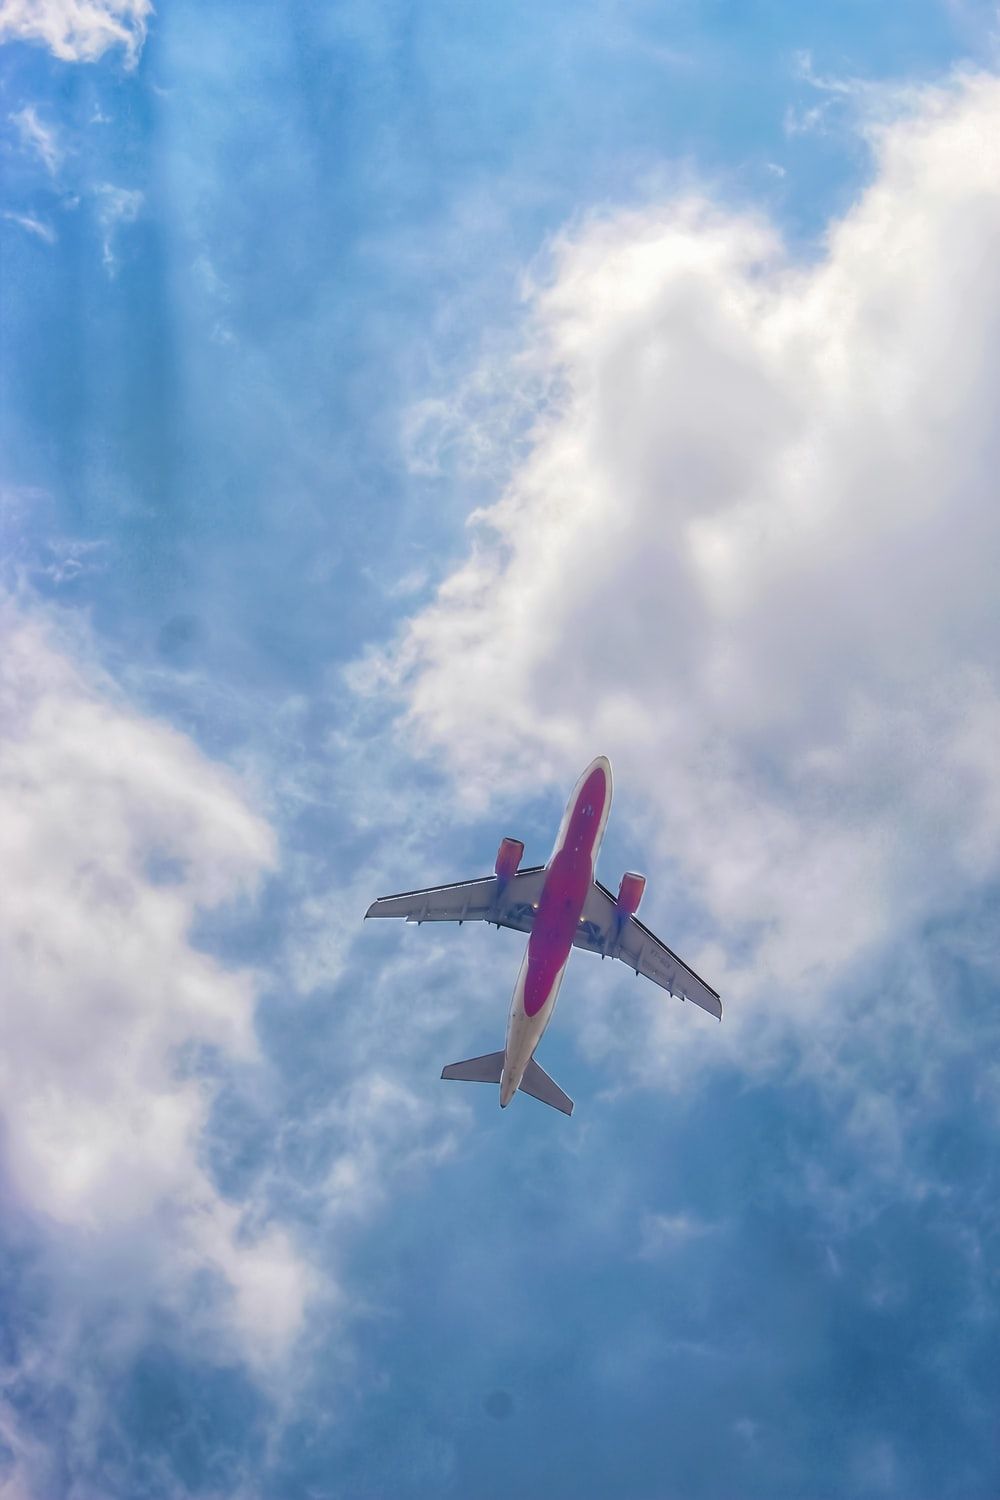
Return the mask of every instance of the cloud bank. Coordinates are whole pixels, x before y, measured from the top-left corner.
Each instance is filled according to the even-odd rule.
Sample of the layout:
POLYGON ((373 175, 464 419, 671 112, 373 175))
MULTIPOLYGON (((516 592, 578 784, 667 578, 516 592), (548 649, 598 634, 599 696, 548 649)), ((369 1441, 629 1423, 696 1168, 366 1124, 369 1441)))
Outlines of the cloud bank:
POLYGON ((386 655, 368 660, 358 679, 402 695, 405 730, 425 755, 441 758, 472 797, 504 779, 568 781, 599 750, 613 757, 622 801, 643 819, 639 838, 656 859, 649 912, 680 911, 667 937, 722 984, 736 1027, 767 1003, 789 1014, 812 1016, 822 995, 865 957, 996 877, 1000 863, 1000 624, 995 599, 1000 344, 1000 81, 966 74, 896 100, 896 117, 866 126, 874 161, 870 184, 829 234, 813 264, 795 261, 767 220, 688 192, 667 202, 592 218, 554 243, 549 274, 532 288, 525 345, 504 376, 475 374, 475 389, 500 385, 499 421, 510 426, 511 391, 530 389, 530 439, 497 504, 474 515, 472 549, 386 655))
POLYGON ((254 1206, 222 1198, 205 1170, 199 1144, 213 1096, 200 1058, 208 1048, 226 1059, 254 1061, 254 975, 224 967, 191 941, 197 912, 249 896, 276 856, 273 835, 226 772, 210 763, 181 735, 132 711, 40 621, 4 604, 0 704, 5 748, 0 773, 0 853, 6 887, 0 922, 4 993, 0 1032, 0 1090, 3 1100, 3 1166, 7 1189, 22 1211, 81 1259, 116 1261, 120 1298, 128 1300, 127 1282, 253 1359, 281 1354, 297 1332, 311 1279, 283 1230, 257 1223, 254 1206), (204 1276, 216 1292, 206 1301, 204 1276))

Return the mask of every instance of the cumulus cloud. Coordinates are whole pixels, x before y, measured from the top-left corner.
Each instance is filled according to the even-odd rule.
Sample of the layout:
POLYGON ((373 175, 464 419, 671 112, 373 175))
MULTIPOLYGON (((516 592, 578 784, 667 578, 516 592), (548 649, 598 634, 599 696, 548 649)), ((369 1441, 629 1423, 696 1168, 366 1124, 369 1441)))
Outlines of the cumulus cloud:
POLYGON ((150 0, 0 0, 0 41, 21 40, 44 43, 59 59, 71 62, 94 62, 115 46, 123 48, 126 68, 134 67, 142 50, 153 6, 150 0))
POLYGON ((469 797, 485 799, 496 782, 568 781, 594 752, 611 754, 624 809, 639 817, 638 840, 656 862, 647 915, 729 994, 728 1028, 757 1016, 764 993, 778 1013, 814 1017, 822 995, 865 957, 996 876, 1000 865, 1000 622, 994 598, 1000 519, 994 496, 1000 444, 995 408, 1000 362, 1000 80, 968 74, 904 97, 868 124, 873 175, 812 264, 793 261, 773 223, 695 195, 593 218, 553 245, 550 274, 532 289, 525 341, 507 385, 537 390, 527 453, 516 460, 498 503, 474 515, 472 549, 391 649, 356 672, 362 687, 401 694, 412 742, 451 767, 469 797))
MULTIPOLYGON (((412 1008, 422 970, 439 990, 456 972, 456 957, 445 943, 383 959, 393 933, 369 934, 384 954, 373 975, 367 954, 363 1004, 331 1005, 329 987, 342 955, 296 953, 357 920, 371 892, 342 890, 322 908, 303 901, 289 921, 291 955, 277 982, 295 997, 281 1002, 281 1025, 308 1031, 307 1058, 259 1053, 257 1035, 276 1023, 257 999, 276 987, 276 975, 226 965, 200 947, 192 929, 206 910, 250 901, 277 857, 272 828, 250 807, 244 782, 204 757, 186 737, 132 709, 91 660, 86 640, 57 630, 52 618, 8 601, 0 615, 0 854, 5 882, 0 912, 3 1000, 0 1011, 0 1187, 10 1242, 24 1241, 41 1302, 18 1319, 18 1345, 0 1387, 0 1496, 63 1494, 70 1470, 81 1488, 107 1489, 102 1446, 115 1428, 115 1390, 140 1350, 165 1343, 180 1363, 244 1373, 262 1393, 279 1428, 354 1311, 331 1264, 348 1238, 423 1173, 455 1152, 470 1103, 458 1092, 411 1087, 415 1045, 434 1062, 453 1053, 441 1032, 456 1018, 448 1006, 412 1008), (73 1420, 45 1447, 23 1415, 24 1393, 72 1406, 73 1420), (325 984, 319 997, 296 996, 296 975, 325 984)), ((285 853, 280 876, 297 891, 317 884, 316 866, 297 869, 285 853)))
POLYGON ((43 625, 7 603, 3 608, 4 653, 0 665, 0 714, 4 743, 0 774, 0 855, 5 881, 0 920, 4 999, 0 1020, 0 1095, 3 1101, 3 1167, 14 1200, 65 1245, 69 1235, 75 1265, 92 1267, 94 1284, 107 1288, 110 1266, 123 1293, 127 1281, 256 1358, 281 1354, 297 1331, 312 1280, 283 1228, 257 1222, 255 1206, 224 1200, 203 1167, 200 1142, 211 1104, 211 1090, 190 1062, 192 1048, 212 1048, 230 1059, 254 1060, 254 975, 223 966, 191 942, 191 927, 198 911, 248 896, 275 858, 274 837, 227 773, 206 761, 184 737, 132 711, 43 625), (192 1289, 206 1275, 218 1291, 209 1304, 192 1289))

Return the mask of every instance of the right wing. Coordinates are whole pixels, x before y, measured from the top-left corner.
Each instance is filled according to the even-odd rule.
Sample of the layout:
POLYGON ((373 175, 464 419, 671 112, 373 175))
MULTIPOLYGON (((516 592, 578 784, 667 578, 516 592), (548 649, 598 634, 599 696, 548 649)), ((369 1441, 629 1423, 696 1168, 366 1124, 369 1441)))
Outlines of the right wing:
POLYGON ((418 923, 424 921, 484 921, 526 932, 531 931, 545 876, 545 865, 520 870, 502 887, 496 875, 379 898, 368 909, 366 917, 395 917, 418 923))
POLYGON ((595 880, 590 887, 574 945, 623 962, 670 993, 691 1001, 721 1021, 722 1003, 718 993, 702 979, 636 917, 632 914, 623 922, 617 912, 615 897, 601 882, 595 880))

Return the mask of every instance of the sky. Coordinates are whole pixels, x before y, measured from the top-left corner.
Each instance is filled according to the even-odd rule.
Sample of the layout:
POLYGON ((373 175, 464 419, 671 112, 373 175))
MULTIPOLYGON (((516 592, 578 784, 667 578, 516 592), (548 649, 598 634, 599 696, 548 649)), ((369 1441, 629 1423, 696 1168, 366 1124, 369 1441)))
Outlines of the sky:
POLYGON ((992 1500, 1000 1490, 1000 754, 1000 509, 1000 12, 983 0, 524 3, 0 0, 0 636, 0 1498, 7 1500, 411 1500, 435 1497, 661 1500, 992 1500), (573 781, 597 753, 612 758, 616 797, 598 874, 647 873, 642 918, 724 995, 724 1024, 576 953, 538 1058, 577 1102, 571 1121, 523 1097, 501 1116, 494 1091, 441 1084, 442 1065, 499 1047, 522 944, 516 933, 362 924, 376 895, 489 872, 505 834, 544 861, 573 781))

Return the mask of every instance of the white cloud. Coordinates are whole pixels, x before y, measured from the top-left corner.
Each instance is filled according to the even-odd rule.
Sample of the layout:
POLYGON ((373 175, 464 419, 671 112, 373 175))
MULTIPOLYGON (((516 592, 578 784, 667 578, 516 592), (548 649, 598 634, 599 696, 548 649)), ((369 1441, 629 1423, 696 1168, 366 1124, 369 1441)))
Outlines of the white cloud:
POLYGON ((202 1166, 200 1143, 212 1092, 179 1061, 185 1048, 210 1045, 230 1059, 254 1061, 254 975, 226 968, 193 944, 189 931, 198 910, 248 896, 275 857, 274 837, 227 772, 205 760, 184 737, 131 711, 92 667, 79 663, 48 627, 7 603, 3 607, 4 650, 0 662, 0 721, 5 739, 0 772, 0 862, 4 871, 4 899, 0 906, 0 949, 4 954, 4 1003, 0 1017, 0 1088, 5 1172, 17 1197, 63 1246, 70 1235, 75 1275, 98 1286, 133 1281, 154 1299, 192 1313, 195 1279, 208 1273, 219 1290, 210 1307, 198 1300, 201 1321, 253 1359, 280 1356, 297 1333, 313 1279, 282 1227, 262 1223, 258 1206, 223 1199, 202 1166))
POLYGON ((694 196, 596 218, 554 245, 550 279, 533 291, 526 343, 508 385, 527 389, 526 366, 543 386, 527 455, 517 461, 499 503, 475 516, 473 548, 389 654, 367 661, 354 680, 403 695, 412 743, 449 765, 467 796, 485 801, 494 785, 565 783, 599 750, 613 757, 621 805, 636 815, 636 847, 655 858, 647 916, 728 994, 727 1041, 746 1048, 763 1007, 814 1019, 822 996, 863 959, 1000 871, 1000 619, 995 604, 1000 515, 994 498, 1000 439, 994 411, 1000 360, 1000 81, 978 74, 893 100, 896 116, 867 125, 875 163, 872 179, 811 266, 792 263, 771 223, 694 196), (694 923, 692 900, 700 903, 717 940, 694 923))
POLYGON ((56 243, 56 235, 51 226, 30 215, 5 210, 0 217, 17 225, 50 245, 56 243))
POLYGON ((62 153, 54 128, 47 126, 40 120, 36 109, 29 105, 10 115, 10 120, 14 125, 23 147, 37 156, 42 161, 49 173, 54 175, 62 159, 62 153))
POLYGON ((19 40, 42 42, 61 60, 73 62, 94 62, 110 49, 119 46, 124 50, 126 68, 134 67, 142 50, 153 6, 150 0, 0 0, 0 41, 19 40))

